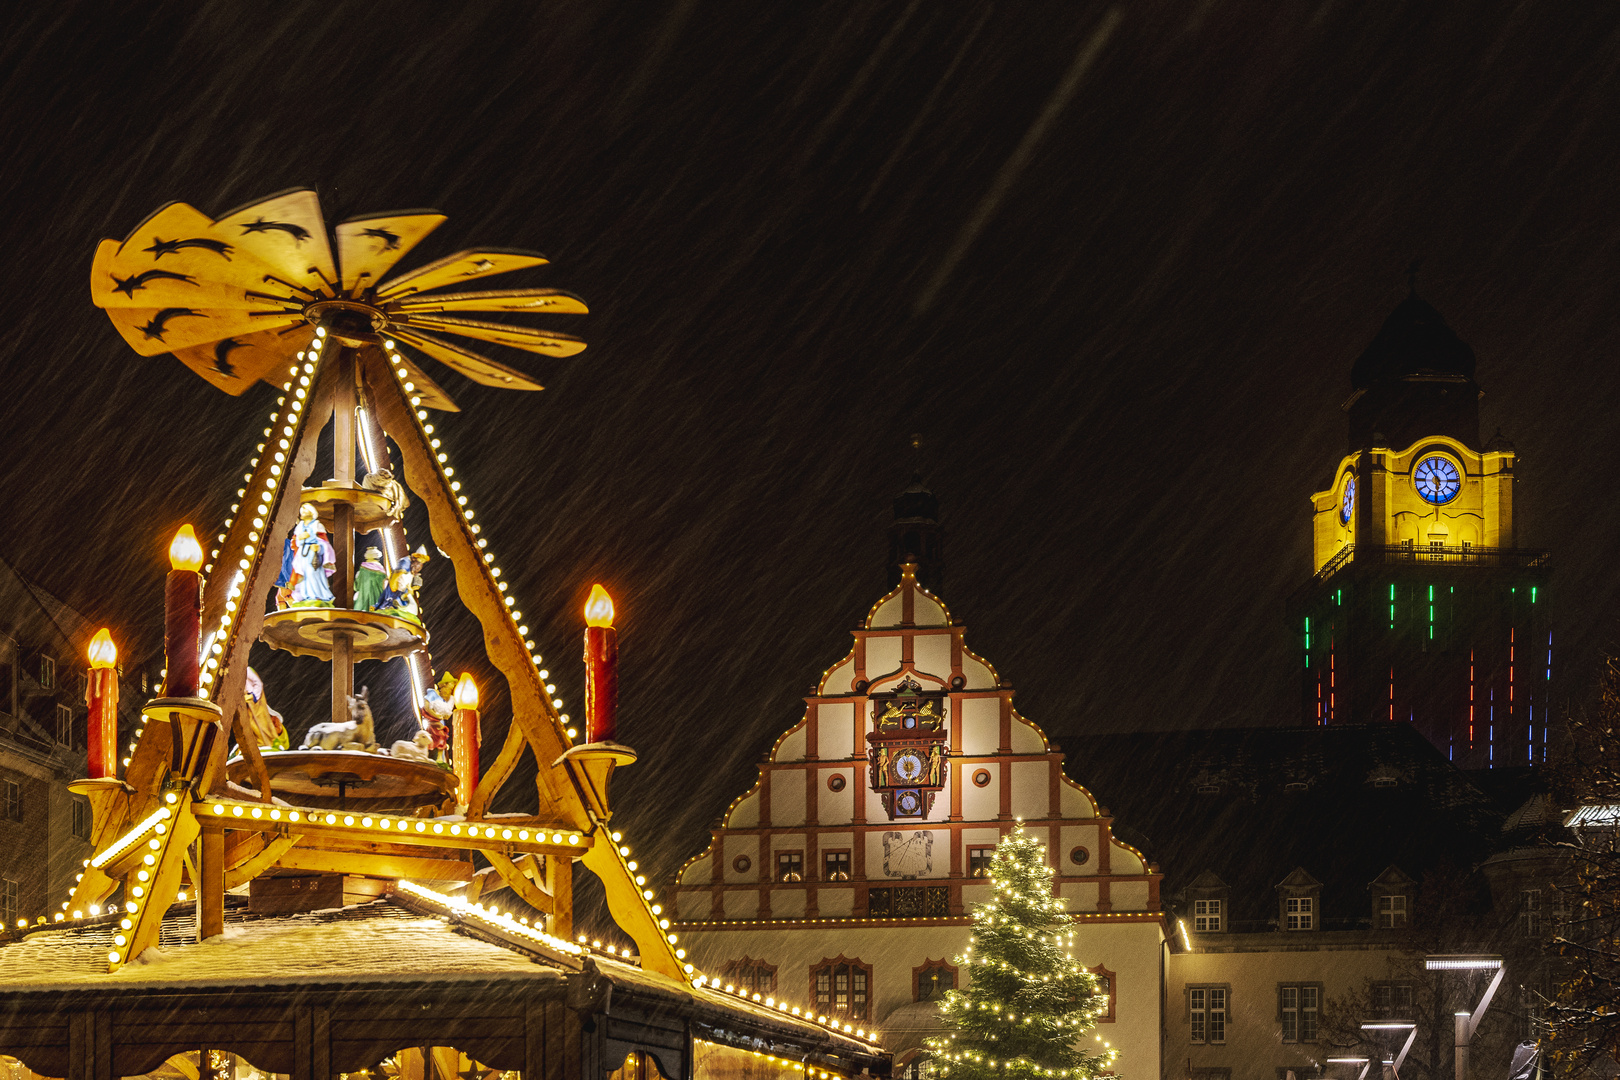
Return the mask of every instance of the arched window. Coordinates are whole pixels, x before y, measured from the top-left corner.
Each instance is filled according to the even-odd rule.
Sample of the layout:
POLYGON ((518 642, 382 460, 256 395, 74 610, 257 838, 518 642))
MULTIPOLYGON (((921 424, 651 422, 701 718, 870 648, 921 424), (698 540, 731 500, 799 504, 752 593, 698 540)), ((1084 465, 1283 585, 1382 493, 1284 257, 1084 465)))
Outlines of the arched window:
POLYGON ((818 1009, 830 1015, 839 1015, 854 1020, 865 1020, 869 1018, 871 975, 871 967, 857 959, 849 959, 841 955, 835 959, 826 959, 811 969, 811 992, 818 1009))
POLYGON ((777 979, 777 967, 764 961, 745 957, 741 959, 729 961, 722 970, 722 977, 727 982, 754 992, 770 993, 776 991, 777 979))
POLYGON ((925 961, 923 965, 914 970, 914 1001, 938 1000, 943 997, 946 991, 957 988, 957 969, 942 959, 925 961))

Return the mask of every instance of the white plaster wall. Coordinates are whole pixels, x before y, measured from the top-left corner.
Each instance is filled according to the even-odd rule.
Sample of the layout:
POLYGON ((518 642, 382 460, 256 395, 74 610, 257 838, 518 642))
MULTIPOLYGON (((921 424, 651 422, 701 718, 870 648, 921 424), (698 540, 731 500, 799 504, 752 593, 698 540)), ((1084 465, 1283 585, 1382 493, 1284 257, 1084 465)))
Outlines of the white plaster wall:
POLYGON ((962 783, 962 798, 964 820, 985 820, 997 817, 999 810, 1000 766, 975 764, 955 765, 964 771, 962 783), (973 773, 981 768, 987 769, 991 775, 991 782, 981 789, 972 782, 973 773))
POLYGON ((853 820, 854 799, 861 779, 861 770, 856 768, 818 770, 817 811, 819 822, 824 825, 848 823, 853 820), (845 784, 843 791, 834 792, 827 785, 828 779, 835 774, 844 776, 845 784))
MULTIPOLYGON (((896 592, 894 596, 882 603, 873 614, 869 624, 871 628, 888 628, 898 626, 901 620, 902 610, 902 593, 896 592)), ((868 671, 872 670, 869 663, 868 671)))
POLYGON ((719 867, 723 881, 728 883, 755 882, 759 880, 760 856, 759 837, 752 835, 742 835, 728 834, 725 839, 723 857, 723 864, 719 867), (736 871, 735 860, 740 855, 747 855, 751 861, 751 867, 745 872, 736 871))
POLYGON ((1111 873, 1127 875, 1145 873, 1145 866, 1141 858, 1130 850, 1115 844, 1111 852, 1111 873))
POLYGON ((961 702, 962 750, 965 755, 982 756, 994 754, 998 750, 1000 722, 1000 700, 994 697, 965 698, 961 702))
POLYGON ((743 920, 756 918, 758 914, 758 905, 759 895, 757 890, 728 890, 723 893, 723 909, 727 920, 743 920))
POLYGON ((680 880, 680 884, 708 884, 713 881, 714 863, 712 851, 701 856, 688 866, 682 874, 680 880))
POLYGON ((818 713, 818 756, 823 760, 840 760, 854 756, 853 731, 854 703, 850 702, 823 703, 816 706, 818 713))
POLYGON ((1089 819, 1096 815, 1091 799, 1083 792, 1067 782, 1063 782, 1060 788, 1060 805, 1062 817, 1073 819, 1089 819))
POLYGON ((771 785, 771 818, 773 828, 806 823, 806 809, 805 772, 795 771, 775 771, 771 785))
POLYGON ((1048 752, 1046 743, 1039 731, 1029 722, 1015 717, 1011 727, 1011 749, 1017 754, 1042 754, 1048 752))
MULTIPOLYGON (((747 956, 777 966, 777 997, 797 1005, 812 1004, 811 969, 822 961, 842 956, 862 961, 872 967, 872 1010, 864 1026, 878 1028, 891 1011, 913 1000, 913 973, 927 962, 943 960, 958 967, 960 985, 969 982, 967 969, 956 963, 968 943, 970 926, 863 927, 832 926, 786 931, 771 928, 685 931, 681 938, 698 970, 718 975, 728 961, 747 956)), ((1160 937, 1157 923, 1087 923, 1077 928, 1075 957, 1088 967, 1103 966, 1116 973, 1115 1022, 1100 1024, 1093 1031, 1121 1049, 1117 1075, 1130 1080, 1154 1080, 1161 1075, 1159 1016, 1160 983, 1159 978, 1160 937)), ((1268 1064, 1266 1080, 1273 1076, 1268 1064)))
POLYGON ((802 724, 784 737, 777 749, 774 761, 785 762, 804 760, 807 737, 806 727, 802 724))
POLYGON ((727 825, 733 828, 747 828, 756 827, 759 823, 759 793, 756 789, 743 798, 731 812, 727 820, 727 825))
POLYGON ((950 656, 952 636, 949 632, 917 634, 913 640, 913 658, 915 667, 919 670, 934 675, 948 684, 950 673, 950 656))
POLYGON ((914 594, 914 623, 919 626, 940 626, 947 625, 948 621, 943 606, 935 600, 920 590, 916 590, 914 594))
POLYGON ((1091 912, 1096 911, 1100 895, 1100 888, 1097 883, 1087 882, 1065 883, 1059 886, 1060 895, 1070 911, 1080 911, 1091 912))
POLYGON ((1113 909, 1117 911, 1147 911, 1149 898, 1149 884, 1145 882, 1125 882, 1113 881, 1110 887, 1110 896, 1113 909))
POLYGON ((772 919, 780 919, 803 918, 807 909, 807 890, 803 888, 776 889, 771 894, 772 919))
POLYGON ((804 852, 806 848, 806 838, 804 833, 782 833, 772 835, 770 839, 770 852, 769 865, 764 868, 764 877, 768 880, 774 880, 776 872, 776 852, 783 851, 795 851, 804 852))
POLYGON ((1014 761, 1011 766, 1011 809, 1015 817, 1034 819, 1047 817, 1050 804, 1049 783, 1049 764, 1044 761, 1014 761))
POLYGON ((997 685, 997 681, 989 667, 981 661, 969 656, 964 656, 963 663, 963 674, 966 680, 966 688, 971 690, 994 689, 997 685))
POLYGON ((899 669, 902 646, 900 636, 890 637, 870 637, 866 639, 867 658, 866 669, 869 678, 875 681, 885 675, 893 673, 899 669))
POLYGON ((818 906, 821 917, 849 917, 853 915, 855 894, 853 888, 840 888, 824 887, 819 890, 818 899, 818 906))
POLYGON ((851 692, 854 674, 854 664, 852 656, 833 668, 824 679, 822 684, 823 692, 830 694, 837 694, 851 692))

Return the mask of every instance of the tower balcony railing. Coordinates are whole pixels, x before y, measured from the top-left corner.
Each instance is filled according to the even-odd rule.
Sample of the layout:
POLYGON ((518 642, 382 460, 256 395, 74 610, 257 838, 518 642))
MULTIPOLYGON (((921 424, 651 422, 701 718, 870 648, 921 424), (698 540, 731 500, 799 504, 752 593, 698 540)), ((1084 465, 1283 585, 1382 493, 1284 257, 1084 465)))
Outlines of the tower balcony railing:
POLYGON ((1353 563, 1385 565, 1396 564, 1426 565, 1441 564, 1470 567, 1528 569, 1547 566, 1550 562, 1550 552, 1545 550, 1408 543, 1392 545, 1345 545, 1306 583, 1292 594, 1291 601, 1301 600, 1315 587, 1353 563))

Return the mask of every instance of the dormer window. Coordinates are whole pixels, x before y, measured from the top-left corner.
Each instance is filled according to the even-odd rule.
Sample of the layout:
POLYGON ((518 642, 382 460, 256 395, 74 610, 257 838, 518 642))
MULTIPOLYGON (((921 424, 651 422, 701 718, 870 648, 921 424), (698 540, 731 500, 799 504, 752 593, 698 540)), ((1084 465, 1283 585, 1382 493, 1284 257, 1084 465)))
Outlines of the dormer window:
POLYGON ((1199 933, 1224 933, 1227 929, 1226 917, 1230 891, 1223 881, 1211 872, 1205 871, 1191 882, 1187 890, 1187 902, 1192 918, 1192 929, 1199 933))
POLYGON ((1285 929, 1289 931, 1311 930, 1315 928, 1315 898, 1310 896, 1285 897, 1285 929))
POLYGON ((1194 929, 1199 932, 1221 932, 1224 928, 1224 902, 1219 899, 1202 899, 1193 901, 1194 911, 1194 929))
POLYGON ((1403 894, 1386 894, 1377 896, 1377 926, 1381 929, 1396 929, 1406 927, 1408 919, 1408 897, 1403 894))
POLYGON ((1277 886, 1279 897, 1279 913, 1278 928, 1286 932, 1313 931, 1320 928, 1320 914, 1319 910, 1321 883, 1302 868, 1297 868, 1277 886))

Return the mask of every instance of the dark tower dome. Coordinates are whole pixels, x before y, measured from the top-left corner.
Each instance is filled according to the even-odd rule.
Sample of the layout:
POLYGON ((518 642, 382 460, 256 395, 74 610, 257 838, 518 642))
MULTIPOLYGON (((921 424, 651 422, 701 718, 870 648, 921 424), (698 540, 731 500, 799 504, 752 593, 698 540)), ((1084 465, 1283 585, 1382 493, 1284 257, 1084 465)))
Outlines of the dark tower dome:
POLYGON ((1426 435, 1448 435, 1479 449, 1478 402, 1481 393, 1475 380, 1476 362, 1475 351, 1448 326, 1438 311, 1413 291, 1396 307, 1352 367, 1352 395, 1345 406, 1349 416, 1349 447, 1353 452, 1377 441, 1397 450, 1426 435))
POLYGON ((939 522, 939 501, 918 475, 913 476, 911 484, 893 500, 894 519, 889 529, 890 550, 888 572, 889 588, 899 585, 902 565, 908 561, 917 563, 917 580, 926 589, 937 592, 942 576, 942 554, 943 532, 939 522))

